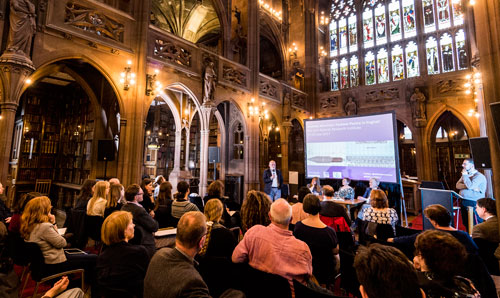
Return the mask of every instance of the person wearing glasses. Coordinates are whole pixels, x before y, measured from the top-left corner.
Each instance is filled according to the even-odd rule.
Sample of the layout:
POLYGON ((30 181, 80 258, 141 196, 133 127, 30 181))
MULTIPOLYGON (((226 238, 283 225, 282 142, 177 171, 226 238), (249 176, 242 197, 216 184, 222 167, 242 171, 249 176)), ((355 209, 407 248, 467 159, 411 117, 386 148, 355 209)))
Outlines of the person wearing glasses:
POLYGON ((283 183, 283 177, 280 170, 276 169, 276 163, 273 159, 269 163, 269 168, 264 171, 263 176, 264 184, 265 182, 264 192, 269 195, 273 202, 281 197, 281 187, 283 183))
POLYGON ((148 251, 149 258, 152 257, 156 250, 155 244, 154 237, 153 233, 157 231, 159 227, 158 222, 152 218, 150 214, 144 208, 140 203, 143 199, 144 192, 138 184, 132 184, 127 187, 125 194, 125 199, 127 200, 127 204, 123 206, 121 210, 130 212, 133 216, 133 222, 135 225, 135 231, 140 233, 140 239, 137 239, 138 242, 145 247, 148 251))

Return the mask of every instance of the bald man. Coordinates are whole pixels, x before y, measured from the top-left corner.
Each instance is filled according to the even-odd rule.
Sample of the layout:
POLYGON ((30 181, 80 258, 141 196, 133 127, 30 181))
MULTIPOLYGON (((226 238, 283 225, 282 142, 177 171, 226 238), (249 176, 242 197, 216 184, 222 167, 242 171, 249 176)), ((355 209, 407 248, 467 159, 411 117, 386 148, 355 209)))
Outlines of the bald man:
POLYGON ((278 199, 272 204, 269 214, 271 221, 270 226, 255 225, 246 232, 244 238, 238 245, 233 252, 232 261, 236 263, 248 262, 251 267, 266 272, 279 275, 291 281, 295 279, 301 282, 307 280, 312 273, 312 256, 308 245, 304 242, 295 238, 292 233, 288 228, 291 219, 292 209, 286 200, 282 199, 278 199))

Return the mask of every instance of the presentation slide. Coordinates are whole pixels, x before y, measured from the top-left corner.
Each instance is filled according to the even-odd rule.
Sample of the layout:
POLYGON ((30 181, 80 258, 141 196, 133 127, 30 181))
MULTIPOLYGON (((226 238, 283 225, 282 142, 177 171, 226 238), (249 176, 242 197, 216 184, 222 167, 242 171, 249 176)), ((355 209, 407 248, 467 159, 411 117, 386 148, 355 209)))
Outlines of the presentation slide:
POLYGON ((305 138, 306 178, 318 177, 322 178, 339 179, 346 177, 355 180, 368 180, 373 177, 377 178, 384 182, 398 183, 399 174, 397 152, 397 136, 395 124, 395 115, 392 113, 377 114, 353 117, 306 120, 304 124, 305 138))

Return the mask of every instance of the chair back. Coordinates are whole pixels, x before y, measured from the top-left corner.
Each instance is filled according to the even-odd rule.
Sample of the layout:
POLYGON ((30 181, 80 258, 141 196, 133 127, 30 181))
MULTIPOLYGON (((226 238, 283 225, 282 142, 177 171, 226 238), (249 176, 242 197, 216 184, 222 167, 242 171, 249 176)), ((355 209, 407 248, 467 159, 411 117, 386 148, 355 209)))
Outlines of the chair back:
POLYGON ((239 238, 241 231, 240 227, 233 227, 229 229, 233 234, 234 238, 235 236, 236 241, 240 242, 239 241, 239 238))
POLYGON ((382 241, 387 241, 388 238, 394 238, 395 236, 394 230, 391 224, 377 224, 376 230, 377 240, 382 241))
POLYGON ((235 288, 244 292, 247 298, 260 298, 264 297, 283 298, 287 298, 291 297, 291 293, 290 284, 288 280, 281 276, 261 271, 251 267, 249 264, 243 263, 241 264, 235 264, 235 272, 238 272, 238 283, 235 284, 235 288))
POLYGON ((308 298, 312 297, 319 298, 340 298, 340 296, 337 296, 328 290, 320 287, 319 285, 313 287, 310 285, 307 286, 301 283, 296 280, 293 280, 293 284, 296 298, 308 298))
POLYGON ((38 244, 33 242, 25 242, 24 245, 25 245, 24 250, 27 254, 31 276, 33 280, 39 282, 43 278, 47 276, 48 274, 44 272, 45 259, 41 250, 38 244))
POLYGON ((101 241, 101 229, 104 219, 103 217, 99 216, 94 216, 86 215, 85 220, 85 225, 86 235, 92 239, 96 241, 101 241))
POLYGON ((475 242, 479 249, 479 255, 483 261, 489 271, 490 275, 500 275, 500 270, 498 261, 494 254, 499 244, 495 242, 491 242, 485 239, 479 238, 474 238, 474 242, 475 242))
POLYGON ((337 232, 350 232, 351 230, 344 217, 331 217, 320 215, 320 218, 323 223, 332 228, 337 232))
POLYGON ((52 180, 48 179, 37 179, 36 181, 35 188, 35 192, 39 192, 39 193, 44 195, 49 196, 51 187, 52 180))

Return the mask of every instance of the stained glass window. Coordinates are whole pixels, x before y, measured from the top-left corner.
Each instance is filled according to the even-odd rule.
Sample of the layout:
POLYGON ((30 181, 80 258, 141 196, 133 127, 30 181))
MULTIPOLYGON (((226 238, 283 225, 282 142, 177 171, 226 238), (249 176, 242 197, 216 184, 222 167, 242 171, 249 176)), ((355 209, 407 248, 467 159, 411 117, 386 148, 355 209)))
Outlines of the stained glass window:
POLYGON ((399 0, 395 0, 389 4, 389 18, 391 37, 391 41, 396 41, 400 40, 402 36, 401 21, 401 17, 400 4, 399 0))
POLYGON ((364 11, 363 16, 363 35, 364 47, 367 48, 371 47, 375 44, 374 43, 373 21, 372 10, 368 8, 364 11))
POLYGON ((450 21, 449 0, 437 0, 437 5, 438 19, 439 21, 438 26, 439 24, 439 29, 442 29, 450 27, 451 23, 450 21))
POLYGON ((389 71, 388 56, 387 52, 385 48, 383 48, 378 51, 377 56, 377 69, 378 83, 384 83, 389 81, 389 71))
POLYGON ((348 80, 349 76, 348 63, 346 58, 343 58, 340 63, 340 88, 343 89, 347 88, 348 86, 348 80))
POLYGON ((393 47, 392 52, 392 74, 393 80, 400 80, 404 78, 404 69, 403 52, 402 48, 398 45, 397 45, 393 47))
POLYGON ((332 21, 330 24, 329 28, 330 34, 330 56, 333 57, 337 55, 338 45, 338 38, 337 33, 336 22, 332 21))
POLYGON ((461 0, 452 0, 453 16, 454 22, 454 26, 462 25, 464 22, 463 8, 461 0))
POLYGON ((370 50, 365 56, 365 81, 366 85, 372 85, 376 83, 375 80, 375 58, 372 52, 370 50))
POLYGON ((438 74, 439 72, 439 62, 438 55, 437 42, 435 38, 433 37, 429 37, 426 42, 426 56, 427 62, 428 74, 438 74))
POLYGON ((412 0, 403 0, 402 5, 403 3, 403 8, 404 30, 405 38, 412 37, 416 35, 415 13, 414 1, 412 0))
POLYGON ((431 32, 435 30, 435 19, 434 14, 435 16, 434 9, 433 0, 423 0, 422 2, 423 10, 424 26, 424 30, 427 34, 427 32, 431 32))
POLYGON ((419 69, 418 52, 417 45, 415 42, 411 41, 407 44, 406 49, 406 58, 407 76, 408 78, 415 77, 419 76, 419 69))
POLYGON ((357 51, 357 20, 355 15, 353 15, 348 18, 349 38, 349 50, 350 52, 357 51))
POLYGON ((447 33, 446 33, 441 36, 440 40, 441 52, 442 58, 443 72, 449 72, 454 70, 453 53, 453 46, 451 36, 447 33))
POLYGON ((383 44, 387 42, 386 21, 385 7, 381 4, 379 4, 375 10, 375 20, 376 36, 376 40, 378 45, 383 44))
POLYGON ((460 29, 457 33, 455 37, 456 46, 457 58, 458 68, 459 70, 466 69, 468 65, 468 61, 466 48, 465 41, 465 34, 463 29, 460 29))
POLYGON ((353 87, 358 86, 359 84, 359 70, 358 59, 356 55, 353 55, 350 60, 350 86, 353 87))
POLYGON ((339 85, 338 68, 338 64, 336 60, 333 60, 331 63, 330 69, 331 73, 331 89, 332 91, 339 90, 339 85))
POLYGON ((348 39, 347 24, 347 19, 345 18, 343 18, 339 20, 339 43, 340 55, 347 53, 347 49, 348 45, 347 43, 348 39))

